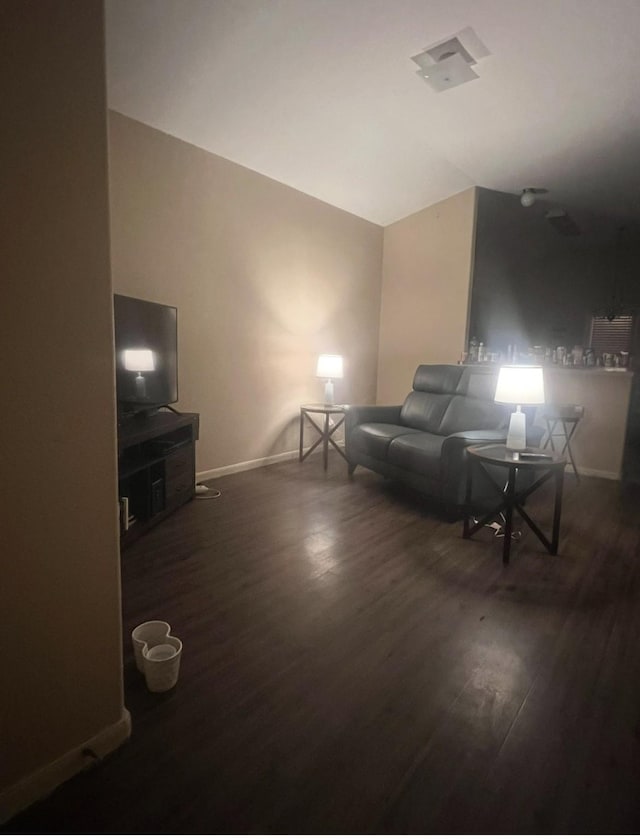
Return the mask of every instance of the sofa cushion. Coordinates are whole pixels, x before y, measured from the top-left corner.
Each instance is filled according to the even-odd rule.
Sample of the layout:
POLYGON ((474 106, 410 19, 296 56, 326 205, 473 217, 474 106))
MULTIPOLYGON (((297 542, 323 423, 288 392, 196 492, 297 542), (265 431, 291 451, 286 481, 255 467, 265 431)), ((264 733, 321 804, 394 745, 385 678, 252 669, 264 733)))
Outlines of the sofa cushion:
POLYGON ((364 423, 354 427, 350 434, 350 450, 362 453, 379 460, 386 460, 390 443, 397 437, 411 433, 411 429, 398 425, 383 423, 364 423))
POLYGON ((406 398, 401 410, 401 422, 411 429, 437 433, 450 403, 453 398, 451 394, 427 393, 413 390, 406 398))
POLYGON ((464 396, 453 396, 444 415, 437 431, 444 436, 461 432, 482 429, 498 429, 507 425, 508 411, 505 406, 491 401, 464 396))
POLYGON ((426 432, 416 432, 397 437, 391 442, 388 452, 388 462, 393 465, 406 470, 426 475, 436 480, 440 475, 441 453, 444 437, 426 432))

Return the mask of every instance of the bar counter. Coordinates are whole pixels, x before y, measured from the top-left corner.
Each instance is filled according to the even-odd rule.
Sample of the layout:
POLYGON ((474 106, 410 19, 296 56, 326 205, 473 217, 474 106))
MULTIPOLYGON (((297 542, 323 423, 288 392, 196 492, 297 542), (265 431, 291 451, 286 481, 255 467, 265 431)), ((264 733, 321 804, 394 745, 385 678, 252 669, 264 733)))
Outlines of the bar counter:
MULTIPOLYGON (((584 412, 570 445, 580 474, 619 480, 622 474, 622 465, 633 372, 622 368, 588 367, 564 367, 552 365, 543 365, 546 403, 580 405, 584 407, 584 412)), ((536 411, 535 424, 546 429, 542 415, 544 411, 542 407, 536 411)), ((497 371, 500 365, 489 365, 497 371)), ((561 441, 556 437, 556 448, 561 441)), ((474 367, 487 365, 468 365, 474 367)))
MULTIPOLYGON (((591 368, 544 366, 545 395, 548 403, 583 405, 584 415, 577 428, 571 446, 580 474, 620 480, 633 372, 625 369, 597 367, 591 368)), ((544 422, 536 418, 536 424, 544 426, 544 422)), ((539 409, 538 418, 543 413, 539 409)))

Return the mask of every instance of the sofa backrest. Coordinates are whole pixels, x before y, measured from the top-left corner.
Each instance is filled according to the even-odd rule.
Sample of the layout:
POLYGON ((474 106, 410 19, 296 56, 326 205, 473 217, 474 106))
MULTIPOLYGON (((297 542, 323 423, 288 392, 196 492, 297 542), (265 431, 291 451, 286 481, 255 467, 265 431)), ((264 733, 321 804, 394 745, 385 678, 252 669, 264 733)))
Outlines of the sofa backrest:
POLYGON ((456 365, 419 365, 416 371, 413 382, 413 390, 406 398, 401 411, 401 420, 404 425, 420 430, 437 433, 452 397, 455 393, 463 373, 464 368, 456 365))
POLYGON ((413 391, 406 398, 401 410, 401 424, 417 430, 439 433, 440 426, 451 401, 453 395, 417 391, 413 391))
POLYGON ((459 380, 456 392, 457 394, 478 399, 482 399, 493 402, 498 378, 498 369, 494 370, 489 368, 467 366, 462 368, 463 372, 459 380))
POLYGON ((489 429, 498 429, 505 428, 507 424, 507 412, 505 406, 488 400, 456 395, 452 397, 436 433, 446 436, 454 433, 474 430, 489 429))
POLYGON ((508 423, 508 408, 493 401, 498 372, 488 368, 477 368, 458 365, 419 365, 414 376, 413 390, 406 398, 401 411, 401 421, 405 426, 445 436, 464 431, 505 428, 508 423))

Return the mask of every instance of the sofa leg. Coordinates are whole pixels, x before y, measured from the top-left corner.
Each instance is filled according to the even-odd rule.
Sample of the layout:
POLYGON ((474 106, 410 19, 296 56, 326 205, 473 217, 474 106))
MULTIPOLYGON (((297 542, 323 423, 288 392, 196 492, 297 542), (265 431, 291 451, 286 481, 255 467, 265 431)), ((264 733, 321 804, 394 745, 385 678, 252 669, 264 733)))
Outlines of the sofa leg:
POLYGON ((446 521, 453 523, 464 517, 464 507, 457 504, 445 503, 441 507, 442 514, 446 521))

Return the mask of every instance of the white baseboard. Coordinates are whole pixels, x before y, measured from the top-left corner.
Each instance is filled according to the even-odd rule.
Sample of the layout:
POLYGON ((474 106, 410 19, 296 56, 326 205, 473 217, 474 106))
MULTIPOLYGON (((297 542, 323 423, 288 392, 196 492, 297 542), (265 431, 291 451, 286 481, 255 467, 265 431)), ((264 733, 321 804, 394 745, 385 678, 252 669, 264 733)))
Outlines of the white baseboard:
MULTIPOLYGON (((201 471, 196 474, 196 481, 205 480, 254 469, 280 462, 298 459, 299 452, 295 450, 253 460, 232 464, 219 468, 201 471)), ((587 477, 597 477, 612 480, 621 480, 621 473, 579 466, 579 475, 587 477)), ((319 446, 311 457, 321 454, 321 450, 319 446)), ((573 474, 573 468, 568 465, 567 474, 573 474)), ((337 440, 338 444, 343 441, 337 440)))
POLYGON ((4 823, 30 805, 50 794, 58 786, 89 767, 105 757, 129 738, 131 731, 131 719, 128 710, 125 707, 119 720, 101 731, 93 737, 4 790, 0 792, 0 824, 4 823))
MULTIPOLYGON (((614 472, 589 468, 587 467, 578 466, 578 471, 580 476, 595 477, 603 478, 617 481, 621 480, 621 474, 614 472)), ((572 473, 573 471, 570 467, 567 472, 572 473)))
POLYGON ((223 467, 197 472, 196 477, 197 481, 220 477, 226 475, 233 474, 258 468, 280 462, 294 460, 298 458, 299 454, 298 450, 282 453, 248 461, 228 465, 223 467))
MULTIPOLYGON (((196 473, 196 482, 224 476, 254 469, 285 461, 297 460, 299 456, 299 449, 248 461, 232 464, 218 468, 201 471, 196 473)), ((322 449, 320 445, 310 456, 314 457, 322 453, 322 449)), ((344 438, 337 436, 335 442, 344 447, 344 438)))

